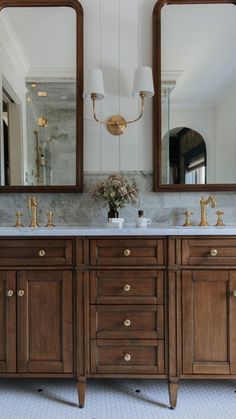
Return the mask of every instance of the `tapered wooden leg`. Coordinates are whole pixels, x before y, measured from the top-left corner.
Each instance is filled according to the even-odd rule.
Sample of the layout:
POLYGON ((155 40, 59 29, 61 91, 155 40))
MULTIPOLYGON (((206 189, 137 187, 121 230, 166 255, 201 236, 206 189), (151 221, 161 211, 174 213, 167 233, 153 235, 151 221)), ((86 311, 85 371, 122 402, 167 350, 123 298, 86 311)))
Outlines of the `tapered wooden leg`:
POLYGON ((79 407, 82 408, 84 407, 85 399, 86 384, 86 380, 84 379, 79 379, 77 382, 78 397, 79 403, 79 407))
POLYGON ((169 397, 171 409, 175 409, 177 402, 177 397, 179 385, 178 383, 169 382, 168 384, 169 392, 169 397))

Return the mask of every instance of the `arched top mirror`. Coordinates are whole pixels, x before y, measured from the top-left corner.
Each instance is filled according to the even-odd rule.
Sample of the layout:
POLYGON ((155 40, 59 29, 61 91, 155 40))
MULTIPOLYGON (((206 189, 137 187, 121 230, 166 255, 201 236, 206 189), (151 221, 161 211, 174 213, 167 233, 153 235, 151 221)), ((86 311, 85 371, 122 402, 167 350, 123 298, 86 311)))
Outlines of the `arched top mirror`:
POLYGON ((218 191, 236 190, 236 79, 236 57, 235 50, 236 28, 236 8, 233 1, 175 0, 158 0, 154 8, 153 15, 153 72, 155 91, 153 106, 153 128, 154 176, 154 191, 218 191))
POLYGON ((0 192, 82 192, 83 188, 83 24, 83 12, 81 4, 76 0, 0 0, 0 113, 0 192))

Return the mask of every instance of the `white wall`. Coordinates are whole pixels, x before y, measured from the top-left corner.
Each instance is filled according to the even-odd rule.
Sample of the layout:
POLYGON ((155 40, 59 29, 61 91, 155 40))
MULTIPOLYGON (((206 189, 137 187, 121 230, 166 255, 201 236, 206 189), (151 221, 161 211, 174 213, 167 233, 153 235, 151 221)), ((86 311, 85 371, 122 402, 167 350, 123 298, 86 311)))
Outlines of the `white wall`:
MULTIPOLYGON (((139 101, 131 97, 134 72, 139 65, 152 65, 152 12, 156 0, 80 0, 84 10, 84 41, 85 77, 87 68, 100 67, 104 72, 104 80, 106 95, 104 100, 98 106, 98 116, 106 120, 109 116, 119 113, 127 119, 133 119, 139 112, 139 101)), ((89 99, 85 104, 84 149, 85 147, 84 164, 85 171, 94 171, 143 170, 152 171, 152 100, 146 102, 145 113, 140 122, 128 125, 126 133, 119 137, 115 137, 108 133, 105 126, 99 126, 92 118, 92 105, 89 99)))
POLYGON ((236 181, 235 173, 236 157, 236 112, 235 108, 236 98, 236 85, 232 86, 225 96, 221 101, 217 109, 216 142, 216 182, 221 183, 235 183, 236 181))

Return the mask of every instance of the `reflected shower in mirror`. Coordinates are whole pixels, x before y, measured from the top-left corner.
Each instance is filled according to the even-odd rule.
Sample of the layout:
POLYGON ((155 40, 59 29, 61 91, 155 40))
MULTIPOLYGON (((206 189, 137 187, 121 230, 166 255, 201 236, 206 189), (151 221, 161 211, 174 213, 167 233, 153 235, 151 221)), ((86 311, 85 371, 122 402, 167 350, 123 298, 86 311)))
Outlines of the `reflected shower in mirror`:
POLYGON ((236 8, 233 3, 222 0, 222 2, 190 0, 183 1, 159 0, 154 10, 154 78, 155 88, 159 93, 154 99, 154 172, 155 190, 223 190, 228 186, 228 190, 236 188, 236 171, 235 167, 236 145, 236 57, 235 50, 236 28, 236 8), (197 138, 203 138, 197 146, 197 138))
POLYGON ((51 190, 59 188, 78 188, 82 189, 82 126, 81 119, 83 115, 80 94, 82 88, 82 79, 78 85, 78 75, 82 65, 81 50, 77 53, 77 44, 80 33, 82 42, 82 9, 79 3, 75 0, 70 1, 42 0, 42 6, 34 5, 34 0, 25 0, 22 8, 19 1, 9 1, 9 7, 5 7, 0 11, 1 39, 0 62, 0 73, 2 92, 1 123, 2 127, 0 135, 1 149, 1 191, 6 187, 29 187, 33 190, 51 190))
POLYGON ((170 130, 163 136, 162 151, 162 184, 188 184, 192 185, 197 184, 206 184, 206 145, 204 139, 198 132, 186 127, 178 127, 170 130))

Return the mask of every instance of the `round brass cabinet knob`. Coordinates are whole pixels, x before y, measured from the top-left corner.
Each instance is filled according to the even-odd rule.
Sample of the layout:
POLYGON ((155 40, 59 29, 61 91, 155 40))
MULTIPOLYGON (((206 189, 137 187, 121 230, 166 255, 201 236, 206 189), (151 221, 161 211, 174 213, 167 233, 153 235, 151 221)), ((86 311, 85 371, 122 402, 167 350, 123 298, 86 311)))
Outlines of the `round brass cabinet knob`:
POLYGON ((124 252, 124 256, 127 256, 125 257, 130 256, 131 252, 129 249, 125 249, 124 252))
POLYGON ((6 296, 8 297, 12 297, 14 295, 14 291, 12 290, 6 290, 6 296))
POLYGON ((17 294, 20 298, 21 297, 24 295, 24 290, 18 290, 17 294))
POLYGON ((212 249, 210 253, 212 257, 213 255, 213 257, 217 256, 218 252, 217 249, 212 249))
POLYGON ((129 284, 125 284, 123 288, 123 289, 125 292, 129 292, 131 290, 131 286, 129 284))
POLYGON ((233 290, 233 295, 236 299, 236 290, 233 290))
POLYGON ((124 356, 124 360, 127 362, 129 362, 131 359, 131 355, 128 353, 127 352, 124 356))
POLYGON ((128 319, 126 319, 123 324, 125 325, 123 326, 129 327, 131 325, 131 321, 128 319))
POLYGON ((41 257, 45 256, 46 253, 45 250, 41 249, 40 251, 39 249, 38 255, 41 257))

